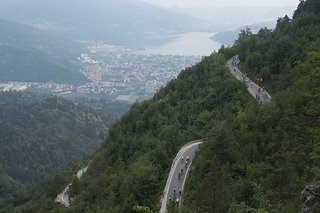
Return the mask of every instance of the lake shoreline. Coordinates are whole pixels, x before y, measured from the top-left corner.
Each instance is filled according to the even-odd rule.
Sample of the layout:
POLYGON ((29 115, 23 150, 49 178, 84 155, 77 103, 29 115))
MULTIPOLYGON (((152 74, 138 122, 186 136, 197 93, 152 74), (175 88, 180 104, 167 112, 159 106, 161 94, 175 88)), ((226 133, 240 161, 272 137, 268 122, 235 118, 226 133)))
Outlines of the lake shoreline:
POLYGON ((165 44, 146 47, 144 49, 135 51, 136 54, 147 55, 153 54, 158 55, 156 54, 165 55, 170 55, 193 56, 207 56, 221 48, 221 44, 211 39, 217 32, 190 32, 188 33, 178 35, 174 35, 176 38, 169 42, 165 44))

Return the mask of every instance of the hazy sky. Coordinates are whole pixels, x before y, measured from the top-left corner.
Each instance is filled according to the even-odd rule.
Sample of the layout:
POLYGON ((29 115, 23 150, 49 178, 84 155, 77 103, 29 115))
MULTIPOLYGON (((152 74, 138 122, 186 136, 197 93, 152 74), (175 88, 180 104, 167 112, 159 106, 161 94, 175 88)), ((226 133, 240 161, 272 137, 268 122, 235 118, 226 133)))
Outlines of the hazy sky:
POLYGON ((181 7, 207 7, 211 6, 224 7, 236 6, 235 7, 242 6, 249 7, 247 6, 255 7, 259 6, 266 7, 264 6, 271 7, 281 7, 292 6, 296 7, 298 5, 299 1, 300 0, 145 0, 145 1, 166 7, 174 6, 175 5, 181 7))

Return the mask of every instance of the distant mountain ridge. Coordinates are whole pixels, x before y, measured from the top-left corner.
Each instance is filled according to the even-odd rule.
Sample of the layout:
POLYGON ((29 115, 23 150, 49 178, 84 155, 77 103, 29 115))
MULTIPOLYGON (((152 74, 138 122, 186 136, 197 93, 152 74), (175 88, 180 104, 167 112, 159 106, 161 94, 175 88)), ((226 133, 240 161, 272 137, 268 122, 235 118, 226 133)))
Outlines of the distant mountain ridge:
POLYGON ((218 23, 227 25, 232 28, 227 29, 226 26, 222 31, 231 30, 242 25, 250 25, 254 23, 257 23, 273 21, 282 16, 286 14, 291 17, 296 7, 276 7, 278 6, 270 7, 253 7, 247 6, 239 7, 233 6, 235 7, 209 7, 205 8, 201 7, 197 7, 185 8, 184 12, 198 18, 206 20, 218 22, 218 23))
POLYGON ((273 22, 265 22, 261 23, 257 23, 252 25, 245 26, 242 26, 236 29, 237 30, 232 30, 228 31, 220 32, 211 37, 211 39, 220 43, 226 46, 230 45, 234 44, 233 43, 237 38, 239 33, 243 30, 247 28, 250 28, 254 33, 259 31, 260 29, 265 27, 269 29, 273 29, 276 25, 275 24, 277 23, 273 22))
POLYGON ((89 40, 102 40, 118 44, 133 45, 144 45, 155 40, 159 36, 166 36, 172 34, 194 31, 205 30, 207 23, 187 15, 175 13, 138 0, 134 1, 124 0, 111 1, 95 0, 72 0, 64 1, 22 0, 8 6, 6 6, 0 3, 0 18, 3 18, 33 25, 53 32, 62 33, 71 38, 89 40))

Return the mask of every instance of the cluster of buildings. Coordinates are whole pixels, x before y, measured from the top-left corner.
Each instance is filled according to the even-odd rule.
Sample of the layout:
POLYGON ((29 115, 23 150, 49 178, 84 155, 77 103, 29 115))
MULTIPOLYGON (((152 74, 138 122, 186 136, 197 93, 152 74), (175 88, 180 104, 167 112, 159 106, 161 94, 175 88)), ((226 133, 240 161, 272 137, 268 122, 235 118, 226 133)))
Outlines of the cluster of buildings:
MULTIPOLYGON (((82 54, 81 61, 83 64, 83 68, 81 71, 87 78, 96 83, 99 82, 99 85, 109 85, 109 88, 104 87, 103 91, 110 90, 114 91, 118 95, 124 95, 133 97, 146 96, 150 96, 162 86, 179 74, 182 69, 189 67, 200 61, 202 57, 196 56, 148 55, 136 54, 135 51, 127 48, 114 46, 95 42, 89 47, 90 53, 86 54, 82 54)), ((121 96, 117 99, 122 99, 121 96)))
POLYGON ((175 56, 153 55, 147 55, 137 54, 128 48, 115 46, 97 42, 92 42, 88 48, 90 53, 83 53, 78 59, 82 65, 81 72, 88 78, 90 82, 82 85, 64 84, 60 84, 52 82, 42 83, 35 83, 13 82, 5 84, 0 84, 0 91, 8 91, 12 90, 19 91, 29 89, 33 89, 48 90, 53 93, 63 95, 74 94, 89 95, 99 95, 106 96, 113 100, 132 102, 151 97, 160 87, 164 85, 170 80, 176 77, 182 69, 193 65, 202 59, 197 56, 175 56))

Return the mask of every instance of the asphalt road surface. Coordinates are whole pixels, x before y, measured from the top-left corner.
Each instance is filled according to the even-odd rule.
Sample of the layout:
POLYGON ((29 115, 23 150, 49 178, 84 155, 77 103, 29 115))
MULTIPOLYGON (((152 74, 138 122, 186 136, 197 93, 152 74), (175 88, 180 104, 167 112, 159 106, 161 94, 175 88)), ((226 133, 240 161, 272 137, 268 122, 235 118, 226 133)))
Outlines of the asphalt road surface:
POLYGON ((55 201, 60 203, 64 205, 65 207, 69 207, 70 203, 69 199, 69 195, 68 194, 69 188, 71 184, 68 184, 68 185, 57 197, 55 201))
MULTIPOLYGON (((199 140, 193 141, 187 144, 181 148, 173 162, 167 181, 164 192, 164 194, 161 200, 161 206, 160 213, 166 213, 168 203, 173 202, 180 207, 182 206, 183 202, 183 193, 184 187, 188 172, 199 146, 204 141, 199 140)), ((270 94, 265 90, 255 83, 239 70, 238 65, 240 61, 237 55, 228 60, 227 65, 231 73, 239 80, 244 82, 249 92, 258 102, 262 103, 266 103, 270 102, 271 98, 270 94)), ((68 193, 70 184, 56 197, 56 202, 59 202, 68 207, 70 204, 68 193)), ((80 179, 82 175, 87 171, 87 166, 77 172, 76 176, 80 179)))
POLYGON ((228 60, 227 65, 231 73, 232 74, 239 80, 244 82, 250 94, 260 103, 266 103, 270 102, 271 98, 270 94, 263 88, 262 88, 258 85, 255 83, 244 74, 242 73, 238 67, 238 65, 240 62, 238 56, 235 56, 228 60))
POLYGON ((200 145, 204 142, 200 140, 196 140, 198 141, 193 141, 187 144, 181 148, 173 162, 167 181, 164 192, 164 194, 161 200, 161 206, 160 213, 166 213, 167 209, 168 202, 173 202, 180 207, 183 203, 183 191, 188 172, 196 153, 200 145))
MULTIPOLYGON (((67 185, 63 191, 59 194, 57 196, 55 200, 55 201, 60 203, 64 205, 65 207, 69 207, 70 205, 70 201, 69 192, 68 194, 71 184, 71 183, 67 185)), ((78 171, 77 171, 76 175, 79 180, 87 170, 88 168, 88 166, 87 166, 83 168, 82 168, 78 171)))

